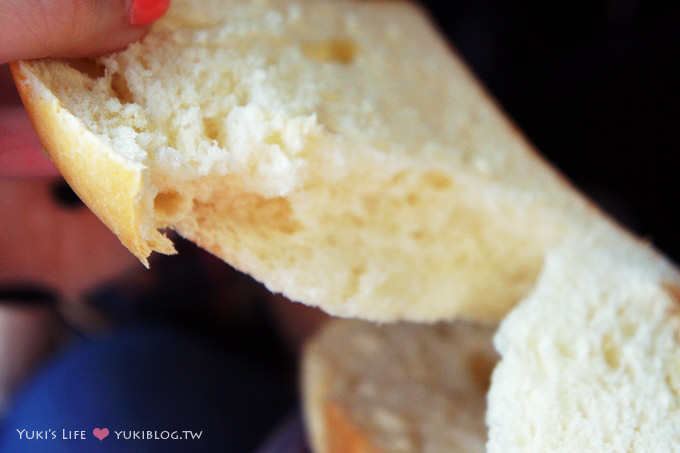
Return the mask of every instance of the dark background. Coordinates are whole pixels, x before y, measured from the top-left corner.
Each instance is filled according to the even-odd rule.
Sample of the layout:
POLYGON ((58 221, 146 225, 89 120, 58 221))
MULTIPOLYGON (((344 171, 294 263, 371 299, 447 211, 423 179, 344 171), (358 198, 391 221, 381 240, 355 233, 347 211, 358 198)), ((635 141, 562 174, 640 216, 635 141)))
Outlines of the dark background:
POLYGON ((582 189, 633 230, 652 241, 676 262, 680 262, 680 241, 674 236, 680 224, 675 215, 677 194, 678 132, 680 121, 680 89, 680 6, 665 2, 633 0, 597 0, 542 3, 492 0, 432 1, 423 2, 443 31, 509 114, 541 152, 582 189))

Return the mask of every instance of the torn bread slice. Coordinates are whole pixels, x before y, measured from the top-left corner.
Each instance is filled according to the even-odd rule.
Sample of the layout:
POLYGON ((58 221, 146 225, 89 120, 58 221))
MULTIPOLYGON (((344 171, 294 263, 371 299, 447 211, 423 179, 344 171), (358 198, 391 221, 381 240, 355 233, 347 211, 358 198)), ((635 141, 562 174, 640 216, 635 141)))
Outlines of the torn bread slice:
POLYGON ((412 3, 308 0, 174 0, 168 13, 143 40, 118 53, 88 61, 39 60, 15 63, 12 70, 28 111, 48 153, 81 198, 145 264, 152 250, 172 254, 173 246, 162 230, 174 230, 289 298, 320 307, 333 314, 386 321, 401 319, 428 321, 461 317, 495 321, 532 289, 548 250, 568 237, 589 236, 592 226, 609 222, 545 163, 493 102, 424 15, 412 3))
POLYGON ((380 325, 354 320, 336 320, 326 325, 305 347, 302 366, 302 387, 305 421, 311 446, 316 453, 340 453, 405 452, 424 453, 451 452, 472 453, 483 452, 486 440, 486 428, 484 422, 485 400, 491 372, 497 359, 492 343, 493 328, 460 322, 429 325, 406 323, 380 325))
POLYGON ((545 268, 534 291, 503 320, 494 341, 502 359, 494 372, 488 400, 489 453, 599 452, 680 452, 680 289, 677 271, 661 265, 640 253, 641 249, 619 241, 604 249, 588 238, 554 250, 548 255, 545 268))

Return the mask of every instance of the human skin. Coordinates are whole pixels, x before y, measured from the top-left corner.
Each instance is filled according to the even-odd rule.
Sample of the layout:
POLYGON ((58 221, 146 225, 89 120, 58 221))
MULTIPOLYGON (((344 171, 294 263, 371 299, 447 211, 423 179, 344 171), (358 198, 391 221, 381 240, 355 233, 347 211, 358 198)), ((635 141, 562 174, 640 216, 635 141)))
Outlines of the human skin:
POLYGON ((22 106, 6 65, 1 65, 13 60, 47 57, 84 57, 97 55, 123 48, 144 35, 153 21, 163 15, 169 6, 170 0, 0 0, 0 186, 0 204, 3 208, 0 232, 0 286, 8 286, 17 282, 49 287, 63 297, 73 298, 110 274, 116 274, 133 262, 112 234, 88 210, 66 205, 53 196, 54 184, 59 184, 57 170, 41 151, 41 145, 22 106), (81 252, 90 256, 90 260, 76 259, 81 252), (83 260, 93 264, 82 265, 83 260))
POLYGON ((56 170, 40 151, 41 147, 13 86, 6 63, 16 60, 49 57, 83 57, 99 55, 121 49, 144 36, 152 22, 162 16, 169 6, 169 0, 0 0, 0 178, 19 178, 57 175, 56 170))

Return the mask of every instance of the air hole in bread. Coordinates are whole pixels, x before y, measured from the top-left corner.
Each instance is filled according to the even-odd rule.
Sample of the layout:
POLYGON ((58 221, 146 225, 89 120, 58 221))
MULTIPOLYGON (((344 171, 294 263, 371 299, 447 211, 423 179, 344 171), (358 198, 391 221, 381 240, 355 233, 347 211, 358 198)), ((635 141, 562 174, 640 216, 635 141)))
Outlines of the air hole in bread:
POLYGON ((420 197, 418 193, 414 192, 409 192, 406 196, 406 200, 408 204, 413 206, 418 204, 420 200, 420 197))
POLYGON ((392 175, 390 183, 396 185, 404 183, 408 176, 408 172, 406 171, 401 171, 392 175))
MULTIPOLYGON (((671 373, 667 373, 665 379, 665 381, 667 386, 675 396, 680 395, 680 383, 678 379, 677 374, 671 373)), ((677 403, 671 407, 671 410, 676 410, 675 407, 677 403)))
POLYGON ((126 104, 133 103, 133 96, 126 81, 123 76, 118 73, 114 73, 111 78, 111 88, 115 96, 122 104, 126 104))
POLYGON ((556 348, 561 357, 566 358, 564 359, 569 359, 573 358, 575 353, 573 349, 571 344, 569 343, 566 344, 562 342, 560 342, 556 344, 556 348))
POLYGON ((423 176, 424 183, 437 190, 443 190, 449 188, 453 183, 450 177, 443 173, 436 171, 430 171, 423 176))
POLYGON ((363 264, 355 265, 351 270, 352 276, 356 279, 358 279, 366 273, 366 268, 365 264, 361 263, 363 264))
POLYGON ((219 141, 220 129, 220 122, 217 118, 211 117, 203 117, 203 123, 206 136, 211 140, 219 141))
POLYGON ((620 351, 617 345, 617 341, 613 338, 611 334, 604 335, 602 342, 602 352, 605 360, 608 366, 612 369, 617 369, 620 364, 620 351))
POLYGON ((284 147, 284 143, 283 138, 280 132, 276 132, 269 136, 265 139, 265 143, 269 144, 270 145, 277 145, 282 148, 284 147))
POLYGON ((629 339, 633 338, 636 334, 638 329, 638 325, 632 322, 622 321, 621 327, 621 333, 624 339, 629 339))
POLYGON ((175 191, 168 191, 164 192, 160 192, 154 199, 154 208, 157 215, 160 219, 170 219, 177 215, 181 210, 185 200, 180 194, 175 191))
POLYGON ((64 60, 65 63, 72 68, 77 71, 84 74, 88 77, 92 79, 98 79, 104 77, 106 74, 106 69, 103 65, 99 64, 96 60, 88 58, 82 58, 80 59, 74 59, 64 60))
POLYGON ((141 67, 145 70, 150 70, 151 66, 150 61, 149 63, 149 58, 147 55, 141 54, 143 55, 139 55, 139 59, 138 60, 141 67))
POLYGON ((303 54, 309 59, 321 62, 335 62, 347 65, 353 62, 357 53, 357 46, 351 39, 336 38, 318 42, 307 42, 302 45, 303 54))

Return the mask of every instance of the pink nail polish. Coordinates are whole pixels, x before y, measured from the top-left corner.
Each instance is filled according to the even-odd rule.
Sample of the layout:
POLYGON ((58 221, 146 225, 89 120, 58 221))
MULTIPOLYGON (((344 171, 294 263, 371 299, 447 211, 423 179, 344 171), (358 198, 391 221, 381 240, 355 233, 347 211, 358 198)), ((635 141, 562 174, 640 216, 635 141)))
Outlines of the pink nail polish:
POLYGON ((148 25, 161 17, 167 10, 171 0, 132 0, 128 12, 128 21, 131 25, 138 26, 148 25))

